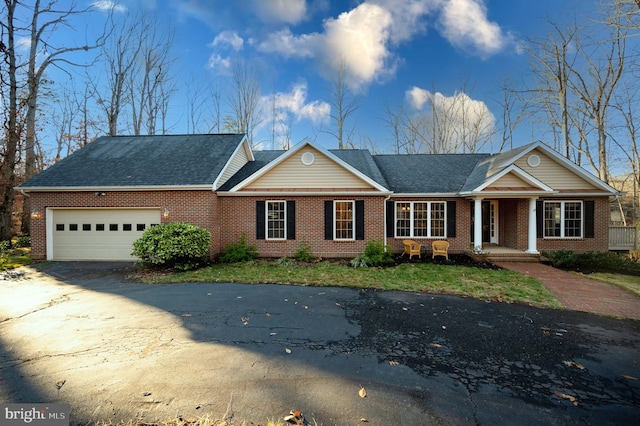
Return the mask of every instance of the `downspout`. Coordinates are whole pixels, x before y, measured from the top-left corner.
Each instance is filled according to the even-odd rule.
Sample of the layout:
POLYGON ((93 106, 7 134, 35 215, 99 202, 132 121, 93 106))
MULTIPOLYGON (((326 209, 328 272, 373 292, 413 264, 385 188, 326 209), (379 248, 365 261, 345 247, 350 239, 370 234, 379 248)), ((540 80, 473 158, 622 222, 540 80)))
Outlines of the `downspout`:
POLYGON ((383 241, 384 241, 383 245, 385 252, 387 249, 387 228, 386 230, 387 224, 387 215, 386 202, 390 200, 392 194, 390 194, 384 199, 383 206, 383 210, 384 214, 383 215, 384 222, 383 231, 383 241))

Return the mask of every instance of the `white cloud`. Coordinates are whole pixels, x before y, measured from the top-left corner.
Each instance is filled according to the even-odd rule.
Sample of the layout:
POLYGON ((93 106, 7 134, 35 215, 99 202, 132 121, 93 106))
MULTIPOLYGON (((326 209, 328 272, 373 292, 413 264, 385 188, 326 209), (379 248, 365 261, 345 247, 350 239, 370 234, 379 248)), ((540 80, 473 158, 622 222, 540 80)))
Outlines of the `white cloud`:
POLYGON ((127 7, 116 2, 111 0, 96 0, 90 5, 102 12, 107 12, 111 11, 123 13, 127 11, 127 7))
POLYGON ((486 7, 483 0, 447 0, 442 7, 440 23, 443 36, 455 46, 465 49, 471 49, 482 57, 490 56, 502 50, 511 40, 510 36, 503 33, 499 25, 488 20, 486 7))
POLYGON ((211 44, 212 47, 223 46, 227 45, 233 48, 236 52, 241 50, 243 48, 244 40, 234 31, 223 31, 216 36, 211 44))
POLYGON ((275 95, 275 107, 284 112, 289 112, 295 117, 296 121, 305 120, 309 120, 314 124, 318 124, 327 120, 330 114, 331 107, 328 103, 318 100, 307 102, 307 87, 306 83, 299 83, 294 85, 290 92, 280 92, 275 95))
POLYGON ((429 91, 415 86, 414 85, 411 89, 407 90, 405 94, 408 101, 412 107, 418 110, 421 110, 431 95, 429 91))
POLYGON ((286 58, 295 57, 312 57, 316 55, 317 47, 322 41, 322 37, 319 33, 306 34, 298 36, 294 35, 289 28, 288 28, 269 34, 264 41, 258 45, 258 49, 264 52, 273 53, 278 53, 286 58))
POLYGON ((306 18, 307 9, 306 0, 271 0, 267 1, 263 0, 254 0, 257 14, 263 20, 269 22, 291 24, 297 24, 306 18))
POLYGON ((218 54, 214 52, 209 58, 207 65, 208 68, 213 69, 221 73, 227 73, 231 68, 231 61, 229 57, 225 58, 218 54))

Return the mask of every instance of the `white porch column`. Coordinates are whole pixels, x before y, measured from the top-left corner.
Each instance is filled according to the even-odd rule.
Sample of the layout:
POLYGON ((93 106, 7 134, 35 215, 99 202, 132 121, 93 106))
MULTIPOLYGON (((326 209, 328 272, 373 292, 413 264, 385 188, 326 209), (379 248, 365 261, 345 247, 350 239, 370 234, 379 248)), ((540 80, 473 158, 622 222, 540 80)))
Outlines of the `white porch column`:
POLYGON ((482 198, 475 198, 474 201, 474 250, 478 251, 482 251, 482 198))
POLYGON ((536 247, 537 239, 537 232, 536 209, 536 205, 537 197, 533 197, 529 199, 529 206, 528 229, 528 248, 525 253, 538 254, 539 253, 536 247))

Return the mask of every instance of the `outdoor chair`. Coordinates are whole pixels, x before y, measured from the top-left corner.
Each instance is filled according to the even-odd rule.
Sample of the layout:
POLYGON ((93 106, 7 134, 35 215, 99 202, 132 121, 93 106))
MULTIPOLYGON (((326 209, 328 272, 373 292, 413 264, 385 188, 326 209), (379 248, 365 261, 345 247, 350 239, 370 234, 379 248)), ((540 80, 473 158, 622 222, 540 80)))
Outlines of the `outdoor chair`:
POLYGON ((411 259, 413 255, 418 255, 419 259, 421 255, 421 245, 418 243, 412 240, 403 240, 404 250, 402 257, 404 254, 408 254, 410 259, 411 259))
POLYGON ((435 240, 437 241, 433 241, 432 246, 433 251, 432 258, 435 258, 435 256, 444 256, 448 261, 448 253, 449 243, 445 240, 435 240))

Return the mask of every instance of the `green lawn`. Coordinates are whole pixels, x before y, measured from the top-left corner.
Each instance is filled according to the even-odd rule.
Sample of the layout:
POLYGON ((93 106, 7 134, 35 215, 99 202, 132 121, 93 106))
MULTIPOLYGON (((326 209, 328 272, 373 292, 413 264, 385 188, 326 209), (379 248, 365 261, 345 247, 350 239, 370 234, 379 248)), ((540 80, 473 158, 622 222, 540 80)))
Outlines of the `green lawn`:
POLYGON ((186 282, 276 283, 316 286, 333 286, 357 288, 366 288, 447 294, 472 297, 483 300, 494 300, 510 303, 519 303, 541 307, 559 308, 562 306, 555 297, 535 279, 512 271, 487 269, 455 265, 420 263, 406 263, 386 268, 355 268, 330 262, 320 262, 313 265, 300 265, 280 266, 273 262, 260 260, 238 264, 218 264, 191 272, 157 274, 151 273, 140 274, 135 278, 150 283, 186 282))
POLYGON ((626 275, 613 273, 597 272, 598 273, 581 274, 577 274, 592 279, 617 286, 634 294, 640 297, 640 276, 626 275))

